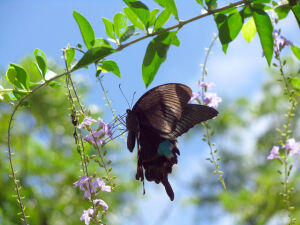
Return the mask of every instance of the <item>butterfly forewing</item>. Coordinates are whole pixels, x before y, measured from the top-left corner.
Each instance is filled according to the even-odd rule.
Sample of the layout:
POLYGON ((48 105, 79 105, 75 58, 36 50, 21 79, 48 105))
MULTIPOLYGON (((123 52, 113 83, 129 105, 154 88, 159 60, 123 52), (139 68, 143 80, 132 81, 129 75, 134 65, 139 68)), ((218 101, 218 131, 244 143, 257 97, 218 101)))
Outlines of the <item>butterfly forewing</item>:
POLYGON ((204 105, 192 104, 187 104, 184 109, 182 115, 181 119, 176 123, 176 126, 174 130, 169 134, 165 136, 165 138, 174 139, 175 139, 185 133, 191 128, 195 126, 197 124, 201 122, 206 121, 213 118, 217 116, 218 112, 214 109, 210 107, 204 105))
POLYGON ((192 93, 191 89, 187 86, 182 84, 173 83, 169 83, 154 88, 145 93, 139 100, 135 105, 132 110, 139 118, 140 123, 151 128, 155 129, 157 132, 165 134, 171 133, 175 128, 177 123, 180 119, 184 108, 187 103, 191 97, 192 93))

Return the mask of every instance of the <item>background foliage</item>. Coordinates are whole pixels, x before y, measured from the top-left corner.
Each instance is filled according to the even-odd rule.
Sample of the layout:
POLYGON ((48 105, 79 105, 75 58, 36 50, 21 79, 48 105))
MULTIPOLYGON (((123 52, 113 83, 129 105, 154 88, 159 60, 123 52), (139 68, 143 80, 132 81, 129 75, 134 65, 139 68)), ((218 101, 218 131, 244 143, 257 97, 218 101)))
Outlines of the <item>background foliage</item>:
MULTIPOLYGON (((266 160, 270 147, 276 144, 278 136, 275 130, 283 122, 286 109, 286 99, 278 82, 279 76, 275 70, 269 70, 270 76, 262 89, 261 96, 257 99, 238 98, 236 102, 221 107, 221 115, 212 125, 219 148, 228 189, 225 193, 217 180, 211 173, 211 164, 205 164, 206 172, 196 171, 187 175, 194 177, 192 183, 182 182, 183 186, 193 192, 192 197, 185 199, 184 204, 201 212, 212 209, 207 215, 214 216, 214 210, 220 210, 219 217, 230 214, 236 223, 245 224, 265 224, 285 220, 282 202, 278 195, 281 186, 279 176, 276 172, 280 164, 266 160), (239 136, 243 131, 247 135, 239 136), (259 130, 254 128, 262 126, 259 130)), ((17 115, 13 124, 13 149, 15 153, 14 162, 18 172, 27 213, 32 224, 83 224, 79 220, 82 210, 90 207, 82 198, 81 193, 71 186, 81 176, 79 155, 74 147, 73 132, 70 115, 70 104, 65 96, 66 91, 63 77, 61 80, 43 88, 31 96, 26 105, 17 115)), ((148 11, 143 7, 137 11, 132 7, 133 1, 123 1, 127 4, 122 13, 117 13, 112 20, 102 19, 108 37, 117 44, 114 50, 107 40, 96 38, 93 29, 82 15, 74 10, 73 15, 79 26, 87 51, 72 70, 82 67, 99 60, 97 71, 109 71, 120 77, 121 71, 113 60, 102 59, 112 53, 123 49, 122 43, 135 37, 137 27, 148 35, 150 26, 153 32, 159 32, 171 16, 176 20, 180 17, 176 7, 171 0, 169 5, 164 5, 163 1, 156 1, 162 6, 160 14, 157 10, 148 11), (135 27, 129 25, 129 20, 135 27)), ((133 217, 133 223, 143 224, 144 220, 139 214, 137 200, 141 187, 126 170, 134 166, 134 159, 128 160, 128 154, 124 154, 118 142, 104 146, 108 152, 107 157, 113 159, 113 170, 117 178, 117 191, 100 197, 109 203, 110 210, 106 219, 107 224, 124 224, 133 217)), ((228 44, 234 40, 242 29, 243 23, 252 15, 267 62, 271 65, 273 45, 271 22, 264 10, 268 8, 262 4, 270 1, 255 1, 256 5, 238 11, 234 9, 214 15, 220 37, 223 51, 227 52, 228 44)), ((19 207, 16 203, 13 184, 9 178, 7 154, 4 150, 7 142, 7 122, 12 109, 10 104, 4 103, 0 105, 1 115, 1 154, 0 171, 2 179, 0 181, 0 224, 19 224, 19 207)), ((142 77, 146 86, 151 84, 159 68, 166 59, 169 47, 179 46, 180 42, 177 36, 177 31, 168 31, 153 38, 148 44, 142 66, 142 77)), ((46 76, 45 66, 50 70, 58 74, 65 70, 45 57, 42 52, 35 52, 37 67, 32 58, 25 58, 20 64, 26 71, 31 82, 40 82, 40 78, 46 76)), ((287 60, 288 74, 299 76, 299 64, 294 57, 287 60)), ((11 83, 21 89, 28 90, 37 85, 26 81, 9 79, 11 83)), ((292 196, 297 196, 299 188, 299 179, 295 162, 291 182, 295 190, 292 196)), ((217 8, 216 1, 198 1, 208 12, 217 8)), ((78 82, 78 91, 81 96, 89 95, 89 88, 78 82)), ((282 20, 287 15, 289 8, 279 8, 277 13, 282 20)), ((168 223, 169 212, 165 210, 158 223, 168 223)), ((89 169, 102 177, 102 171, 92 162, 89 169)), ((299 216, 299 203, 296 197, 292 200, 295 207, 295 216, 299 216)), ((90 110, 94 118, 104 113, 97 110, 90 110)), ((298 120, 296 116, 292 124, 297 135, 298 120)), ((3 71, 1 85, 8 86, 3 71)), ((298 19, 299 11, 294 6, 292 12, 298 19)), ((195 223, 201 223, 202 218, 195 216, 195 223)), ((92 155, 94 150, 87 147, 87 152, 92 155)), ((19 92, 13 96, 19 98, 23 96, 19 92)), ((193 131, 199 136, 199 129, 193 131)), ((297 56, 297 48, 293 53, 297 56)))

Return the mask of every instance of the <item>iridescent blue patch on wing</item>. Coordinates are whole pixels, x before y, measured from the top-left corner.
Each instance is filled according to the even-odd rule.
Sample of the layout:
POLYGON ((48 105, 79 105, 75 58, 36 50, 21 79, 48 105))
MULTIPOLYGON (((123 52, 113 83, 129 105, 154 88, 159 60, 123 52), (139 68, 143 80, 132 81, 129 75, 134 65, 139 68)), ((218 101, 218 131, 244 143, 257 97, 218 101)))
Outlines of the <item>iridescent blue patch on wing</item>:
POLYGON ((164 157, 168 158, 173 156, 171 149, 172 151, 172 143, 170 141, 167 140, 163 141, 163 142, 159 144, 158 149, 158 154, 161 155, 166 156, 164 157))

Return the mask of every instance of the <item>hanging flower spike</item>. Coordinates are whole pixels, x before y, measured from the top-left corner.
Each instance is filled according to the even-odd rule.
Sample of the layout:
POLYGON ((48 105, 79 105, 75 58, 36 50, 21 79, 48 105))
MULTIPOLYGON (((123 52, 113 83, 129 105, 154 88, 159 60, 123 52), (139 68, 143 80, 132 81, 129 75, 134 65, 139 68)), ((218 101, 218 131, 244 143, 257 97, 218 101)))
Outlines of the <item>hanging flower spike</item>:
POLYGON ((279 34, 280 34, 278 30, 274 30, 273 32, 274 44, 274 51, 276 55, 279 55, 282 49, 286 46, 293 46, 293 43, 285 38, 285 37, 281 35, 280 37, 279 34))
POLYGON ((83 121, 78 125, 78 129, 82 129, 84 127, 89 126, 94 122, 98 122, 96 120, 91 118, 92 117, 85 117, 83 121))
POLYGON ((100 117, 98 118, 99 122, 99 127, 100 129, 103 128, 105 133, 111 138, 109 139, 113 139, 113 135, 112 133, 110 124, 105 123, 103 119, 100 117))
POLYGON ((215 83, 211 82, 200 82, 199 86, 202 88, 206 89, 204 90, 210 90, 214 85, 215 87, 215 83))
POLYGON ((279 146, 273 146, 272 151, 271 149, 270 155, 266 158, 269 160, 271 160, 277 158, 277 159, 281 159, 279 151, 279 146))
POLYGON ((98 143, 102 146, 106 145, 105 144, 105 141, 101 139, 105 136, 105 132, 101 131, 97 131, 93 130, 91 134, 88 135, 83 139, 87 142, 95 146, 97 142, 98 145, 98 143))
POLYGON ((190 104, 197 99, 200 95, 200 93, 198 92, 194 92, 193 91, 192 96, 188 102, 190 104))
POLYGON ((97 178, 92 181, 92 185, 90 186, 92 186, 91 190, 92 188, 91 192, 94 193, 95 193, 100 190, 102 191, 111 192, 111 186, 106 185, 104 181, 100 178, 97 178))
POLYGON ((300 154, 300 142, 296 142, 294 138, 290 138, 292 139, 288 139, 286 143, 287 144, 282 147, 285 148, 288 152, 289 150, 289 155, 291 156, 296 154, 300 154))
POLYGON ((92 216, 94 215, 94 211, 91 207, 90 209, 86 210, 85 209, 81 217, 80 218, 81 222, 82 221, 84 220, 86 225, 89 225, 91 219, 91 215, 92 216))
POLYGON ((102 206, 104 211, 107 211, 108 210, 108 206, 106 202, 105 202, 101 199, 95 199, 93 202, 96 207, 99 206, 97 207, 101 207, 102 206))
POLYGON ((220 97, 218 97, 216 93, 209 92, 205 92, 203 96, 203 100, 204 104, 215 109, 217 109, 218 105, 222 100, 220 97))

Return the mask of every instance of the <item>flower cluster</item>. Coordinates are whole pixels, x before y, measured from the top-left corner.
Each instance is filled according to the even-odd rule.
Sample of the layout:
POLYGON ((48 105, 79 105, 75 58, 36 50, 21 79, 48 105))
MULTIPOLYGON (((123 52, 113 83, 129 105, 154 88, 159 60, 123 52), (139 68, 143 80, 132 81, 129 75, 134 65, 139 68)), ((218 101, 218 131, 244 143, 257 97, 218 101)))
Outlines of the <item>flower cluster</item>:
MULTIPOLYGON (((294 138, 290 138, 292 139, 288 139, 285 145, 281 147, 284 149, 287 151, 288 151, 289 156, 295 155, 296 154, 300 155, 300 142, 296 142, 294 138)), ((281 160, 280 152, 278 151, 280 150, 279 146, 273 146, 272 151, 271 149, 270 155, 266 158, 270 160, 274 159, 278 159, 281 160)))
POLYGON ((285 38, 284 36, 280 35, 280 31, 274 29, 273 31, 274 47, 274 51, 276 55, 279 55, 282 49, 286 46, 293 46, 293 43, 285 38))
POLYGON ((106 144, 104 139, 105 135, 108 135, 110 139, 113 139, 113 135, 112 133, 110 124, 105 123, 103 119, 99 117, 98 119, 99 123, 98 128, 94 130, 90 128, 91 124, 95 122, 97 122, 97 120, 93 119, 90 117, 86 117, 83 121, 78 127, 80 129, 85 128, 91 132, 91 133, 84 138, 85 141, 93 145, 99 144, 102 146, 106 144))
POLYGON ((217 109, 218 105, 222 100, 220 97, 218 97, 216 93, 211 92, 207 92, 207 90, 209 90, 215 85, 214 83, 206 82, 200 82, 199 86, 202 88, 202 95, 201 92, 193 92, 192 95, 191 100, 190 98, 189 103, 191 103, 197 99, 198 99, 200 95, 204 104, 211 107, 215 109, 217 109))
MULTIPOLYGON (((96 196, 99 191, 111 192, 111 187, 105 184, 105 182, 100 178, 95 178, 93 179, 92 177, 82 176, 79 180, 74 183, 74 187, 78 187, 79 185, 80 190, 84 191, 84 198, 87 199, 91 200, 92 196, 96 196)), ((95 199, 93 200, 94 208, 90 208, 87 210, 85 210, 80 218, 80 220, 84 220, 86 225, 89 225, 91 218, 97 216, 98 212, 101 210, 105 211, 108 210, 108 205, 101 199, 95 199)))

